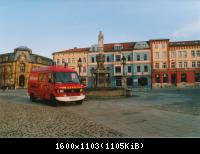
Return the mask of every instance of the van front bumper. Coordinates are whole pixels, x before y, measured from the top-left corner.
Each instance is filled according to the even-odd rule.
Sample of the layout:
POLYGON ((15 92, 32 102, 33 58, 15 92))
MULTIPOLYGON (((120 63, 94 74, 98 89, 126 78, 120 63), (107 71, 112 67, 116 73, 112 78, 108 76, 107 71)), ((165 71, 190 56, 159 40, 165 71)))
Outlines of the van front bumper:
POLYGON ((82 96, 68 96, 60 97, 56 97, 57 102, 58 101, 67 102, 76 101, 83 100, 85 97, 85 95, 80 95, 82 96))

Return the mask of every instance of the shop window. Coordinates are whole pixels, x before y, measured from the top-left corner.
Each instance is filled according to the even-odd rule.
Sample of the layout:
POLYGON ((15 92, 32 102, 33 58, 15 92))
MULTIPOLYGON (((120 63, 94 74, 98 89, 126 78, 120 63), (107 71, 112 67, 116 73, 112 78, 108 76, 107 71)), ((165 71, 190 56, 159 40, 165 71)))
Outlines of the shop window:
POLYGON ((163 83, 167 83, 168 81, 168 74, 164 73, 166 74, 163 74, 163 83))
POLYGON ((182 73, 181 76, 181 82, 187 82, 187 74, 186 73, 182 73))
POLYGON ((156 74, 156 83, 160 83, 160 74, 156 74))
POLYGON ((195 73, 195 82, 200 82, 200 73, 195 73))

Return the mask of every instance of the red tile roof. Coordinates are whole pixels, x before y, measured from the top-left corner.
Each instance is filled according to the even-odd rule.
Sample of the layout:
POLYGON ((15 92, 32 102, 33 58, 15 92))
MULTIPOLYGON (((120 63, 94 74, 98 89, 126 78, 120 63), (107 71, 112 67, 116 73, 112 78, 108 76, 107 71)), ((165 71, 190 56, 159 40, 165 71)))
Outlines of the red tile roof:
POLYGON ((170 46, 185 46, 196 45, 200 45, 200 40, 196 40, 194 41, 184 41, 174 42, 170 42, 170 46))
POLYGON ((75 48, 66 50, 55 52, 53 54, 59 53, 72 52, 80 52, 89 51, 89 48, 75 48))
POLYGON ((107 51, 114 51, 114 46, 117 45, 122 45, 123 47, 123 49, 119 51, 133 50, 135 43, 136 42, 124 42, 122 43, 114 43, 104 44, 104 49, 105 53, 107 51))

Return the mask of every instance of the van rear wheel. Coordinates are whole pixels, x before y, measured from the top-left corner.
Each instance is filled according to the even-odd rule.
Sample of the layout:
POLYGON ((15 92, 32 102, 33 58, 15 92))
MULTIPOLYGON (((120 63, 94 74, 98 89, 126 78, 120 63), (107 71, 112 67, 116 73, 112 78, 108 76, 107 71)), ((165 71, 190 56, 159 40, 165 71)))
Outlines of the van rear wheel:
POLYGON ((51 100, 50 101, 52 106, 55 107, 57 106, 58 102, 55 97, 56 96, 51 96, 51 100))

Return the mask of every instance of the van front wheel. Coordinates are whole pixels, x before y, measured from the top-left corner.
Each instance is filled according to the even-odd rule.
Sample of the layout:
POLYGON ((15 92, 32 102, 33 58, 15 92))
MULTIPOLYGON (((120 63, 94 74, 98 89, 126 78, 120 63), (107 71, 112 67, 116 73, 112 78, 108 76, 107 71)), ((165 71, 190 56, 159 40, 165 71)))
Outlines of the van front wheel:
POLYGON ((55 107, 56 107, 58 102, 57 101, 55 97, 56 96, 51 96, 51 101, 50 101, 52 106, 55 107))
POLYGON ((83 101, 84 100, 78 100, 80 101, 76 101, 77 106, 78 105, 81 105, 83 101))
POLYGON ((36 99, 32 93, 30 96, 30 100, 31 102, 35 102, 36 100, 36 99))

